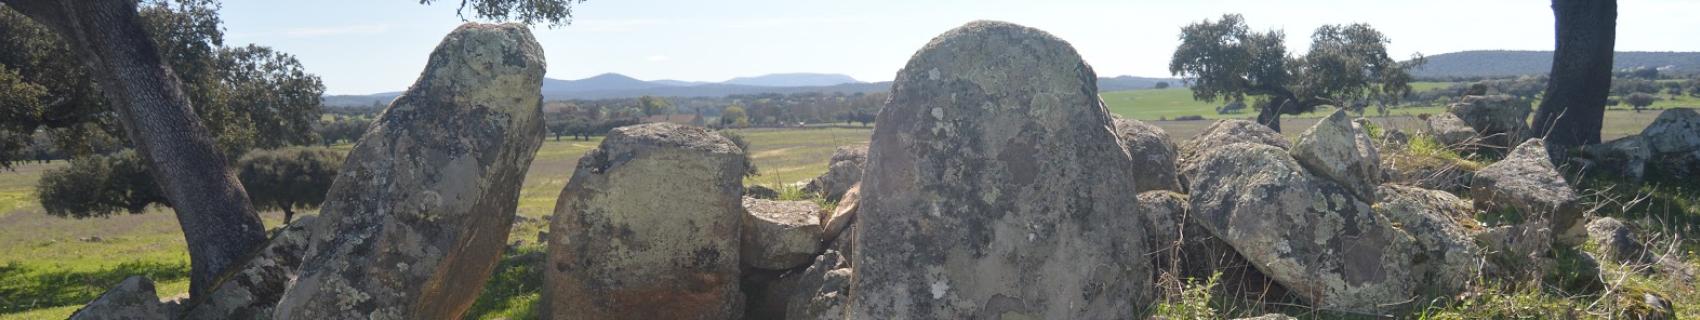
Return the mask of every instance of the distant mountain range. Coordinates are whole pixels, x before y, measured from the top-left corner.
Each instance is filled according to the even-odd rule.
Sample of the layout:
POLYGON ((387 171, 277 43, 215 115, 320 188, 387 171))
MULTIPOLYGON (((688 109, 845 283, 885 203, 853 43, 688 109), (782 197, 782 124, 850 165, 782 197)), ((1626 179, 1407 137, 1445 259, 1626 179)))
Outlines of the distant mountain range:
MULTIPOLYGON (((642 96, 683 97, 717 97, 742 94, 776 93, 783 94, 814 92, 870 93, 889 91, 891 81, 873 82, 862 82, 842 74, 790 73, 735 78, 724 82, 699 82, 672 80, 660 80, 646 81, 615 73, 607 73, 583 79, 573 80, 545 79, 541 90, 546 100, 603 99, 630 98, 642 96)), ((1122 76, 1111 78, 1099 78, 1100 91, 1115 91, 1151 88, 1158 82, 1167 82, 1177 86, 1180 81, 1173 79, 1122 76)), ((323 102, 327 106, 366 106, 386 104, 402 93, 398 91, 364 95, 326 95, 323 102)))
MULTIPOLYGON (((1552 51, 1465 51, 1428 56, 1428 63, 1413 71, 1413 76, 1422 79, 1466 78, 1483 77, 1503 77, 1527 75, 1543 75, 1549 73, 1552 66, 1552 51)), ((1614 58, 1614 69, 1621 69, 1645 67, 1666 68, 1665 72, 1688 74, 1700 73, 1700 52, 1617 52, 1614 58)))

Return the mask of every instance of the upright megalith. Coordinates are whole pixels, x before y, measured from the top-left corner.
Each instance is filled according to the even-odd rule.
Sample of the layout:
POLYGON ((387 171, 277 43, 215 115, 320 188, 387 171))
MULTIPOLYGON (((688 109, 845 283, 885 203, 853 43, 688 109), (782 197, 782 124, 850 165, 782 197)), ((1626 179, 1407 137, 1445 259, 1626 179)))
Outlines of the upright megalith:
POLYGON ((919 50, 896 77, 891 99, 878 116, 862 184, 852 252, 851 317, 861 319, 1129 319, 1149 301, 1151 267, 1144 257, 1143 232, 1135 196, 1131 161, 1118 144, 1110 117, 1096 95, 1095 74, 1068 43, 1040 30, 1002 22, 977 21, 944 33, 919 50))
POLYGON ((745 299, 739 289, 743 177, 748 165, 743 151, 730 140, 707 129, 667 123, 654 123, 618 128, 609 133, 598 148, 585 154, 559 197, 551 222, 542 306, 543 319, 740 319, 745 299))
POLYGON ((317 223, 312 228, 309 248, 297 279, 284 295, 275 312, 277 319, 458 319, 471 306, 498 261, 515 214, 521 182, 543 138, 540 88, 545 68, 543 52, 524 25, 468 23, 454 30, 439 44, 417 82, 391 104, 355 146, 328 194, 317 223))

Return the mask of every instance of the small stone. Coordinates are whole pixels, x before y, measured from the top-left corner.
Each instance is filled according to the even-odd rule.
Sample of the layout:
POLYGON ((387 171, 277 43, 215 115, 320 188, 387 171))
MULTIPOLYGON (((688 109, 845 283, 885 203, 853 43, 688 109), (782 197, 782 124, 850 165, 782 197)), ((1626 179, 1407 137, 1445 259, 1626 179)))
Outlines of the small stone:
POLYGON ((1476 208, 1493 214, 1514 215, 1526 221, 1538 220, 1547 222, 1554 233, 1555 240, 1567 245, 1579 245, 1586 235, 1583 229, 1583 210, 1576 193, 1556 169, 1548 156, 1544 142, 1539 139, 1531 139, 1514 149, 1505 159, 1488 166, 1477 172, 1472 180, 1471 193, 1476 208))
POLYGON ((1288 150, 1296 160, 1310 172, 1332 180, 1349 188, 1358 199, 1368 202, 1375 199, 1375 189, 1380 177, 1379 158, 1367 135, 1348 119, 1345 110, 1341 109, 1321 120, 1301 134, 1297 142, 1288 150))
POLYGON ((757 199, 745 197, 742 203, 747 213, 743 216, 741 260, 743 264, 756 268, 771 270, 781 270, 794 268, 808 264, 820 250, 822 228, 819 219, 820 207, 811 201, 780 201, 757 199))
POLYGON ((1604 258, 1613 262, 1627 264, 1638 264, 1652 262, 1656 257, 1650 256, 1643 245, 1630 227, 1617 219, 1604 216, 1589 223, 1586 227, 1590 241, 1596 244, 1604 258))
POLYGON ((75 320, 160 320, 177 319, 176 315, 168 312, 168 308, 162 303, 156 293, 154 284, 150 279, 140 276, 131 276, 72 314, 68 319, 75 320))
POLYGON ((812 180, 805 186, 803 191, 818 195, 828 201, 838 201, 850 187, 859 183, 867 160, 868 145, 838 146, 829 162, 829 168, 827 172, 812 180))
POLYGON ((1164 129, 1133 119, 1116 118, 1114 123, 1119 140, 1133 161, 1135 192, 1143 192, 1157 190, 1182 191, 1179 184, 1177 158, 1179 157, 1177 147, 1164 129))
POLYGON ((1451 113, 1442 113, 1437 115, 1429 117, 1427 121, 1428 132, 1449 149, 1468 151, 1475 150, 1479 133, 1456 115, 1451 113))

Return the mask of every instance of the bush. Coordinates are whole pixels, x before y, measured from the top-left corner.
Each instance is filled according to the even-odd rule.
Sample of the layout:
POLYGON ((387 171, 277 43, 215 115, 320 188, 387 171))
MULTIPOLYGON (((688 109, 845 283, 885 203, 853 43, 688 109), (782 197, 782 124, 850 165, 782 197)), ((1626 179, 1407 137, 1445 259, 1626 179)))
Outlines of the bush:
POLYGON ((323 202, 345 158, 342 153, 324 148, 287 148, 251 152, 238 161, 239 177, 246 189, 255 208, 259 210, 283 210, 285 224, 291 221, 296 209, 314 208, 323 202))
POLYGON ((1205 120, 1204 116, 1198 115, 1186 115, 1182 116, 1179 116, 1173 119, 1179 121, 1196 121, 1205 120))
POLYGON ((45 172, 36 186, 40 202, 47 214, 60 217, 78 218, 103 217, 124 211, 134 214, 141 213, 151 204, 171 205, 152 178, 144 160, 133 151, 127 150, 115 154, 91 156, 72 160, 70 166, 45 172))

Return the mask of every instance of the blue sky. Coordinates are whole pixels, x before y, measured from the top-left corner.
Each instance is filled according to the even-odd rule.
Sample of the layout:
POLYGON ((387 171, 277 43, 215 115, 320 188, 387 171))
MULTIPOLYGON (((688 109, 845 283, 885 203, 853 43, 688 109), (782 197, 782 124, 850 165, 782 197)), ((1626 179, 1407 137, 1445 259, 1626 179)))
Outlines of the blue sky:
MULTIPOLYGON (((941 1, 891 0, 830 1, 813 0, 697 1, 680 0, 591 0, 577 6, 573 25, 551 28, 539 25, 533 30, 546 52, 550 78, 576 79, 613 71, 646 80, 723 81, 734 77, 786 72, 843 73, 864 81, 889 81, 913 52, 939 33, 977 19, 1004 20, 1044 29, 1072 43, 1100 75, 1168 76, 1166 68, 1181 25, 1227 13, 1242 13, 1255 28, 1286 30, 1291 51, 1300 52, 1308 46, 1310 32, 1322 24, 1368 22, 1393 39, 1389 52, 1398 57, 1482 49, 1551 50, 1553 26, 1549 0, 1119 0, 945 0, 941 1)), ((222 11, 229 45, 256 43, 295 54, 310 71, 323 77, 329 94, 359 94, 402 90, 415 79, 429 52, 443 35, 462 22, 455 14, 457 0, 439 0, 429 7, 412 0, 304 0, 286 1, 227 0, 222 11)), ((1695 31, 1700 29, 1700 0, 1620 0, 1617 48, 1621 51, 1700 51, 1695 31)))

